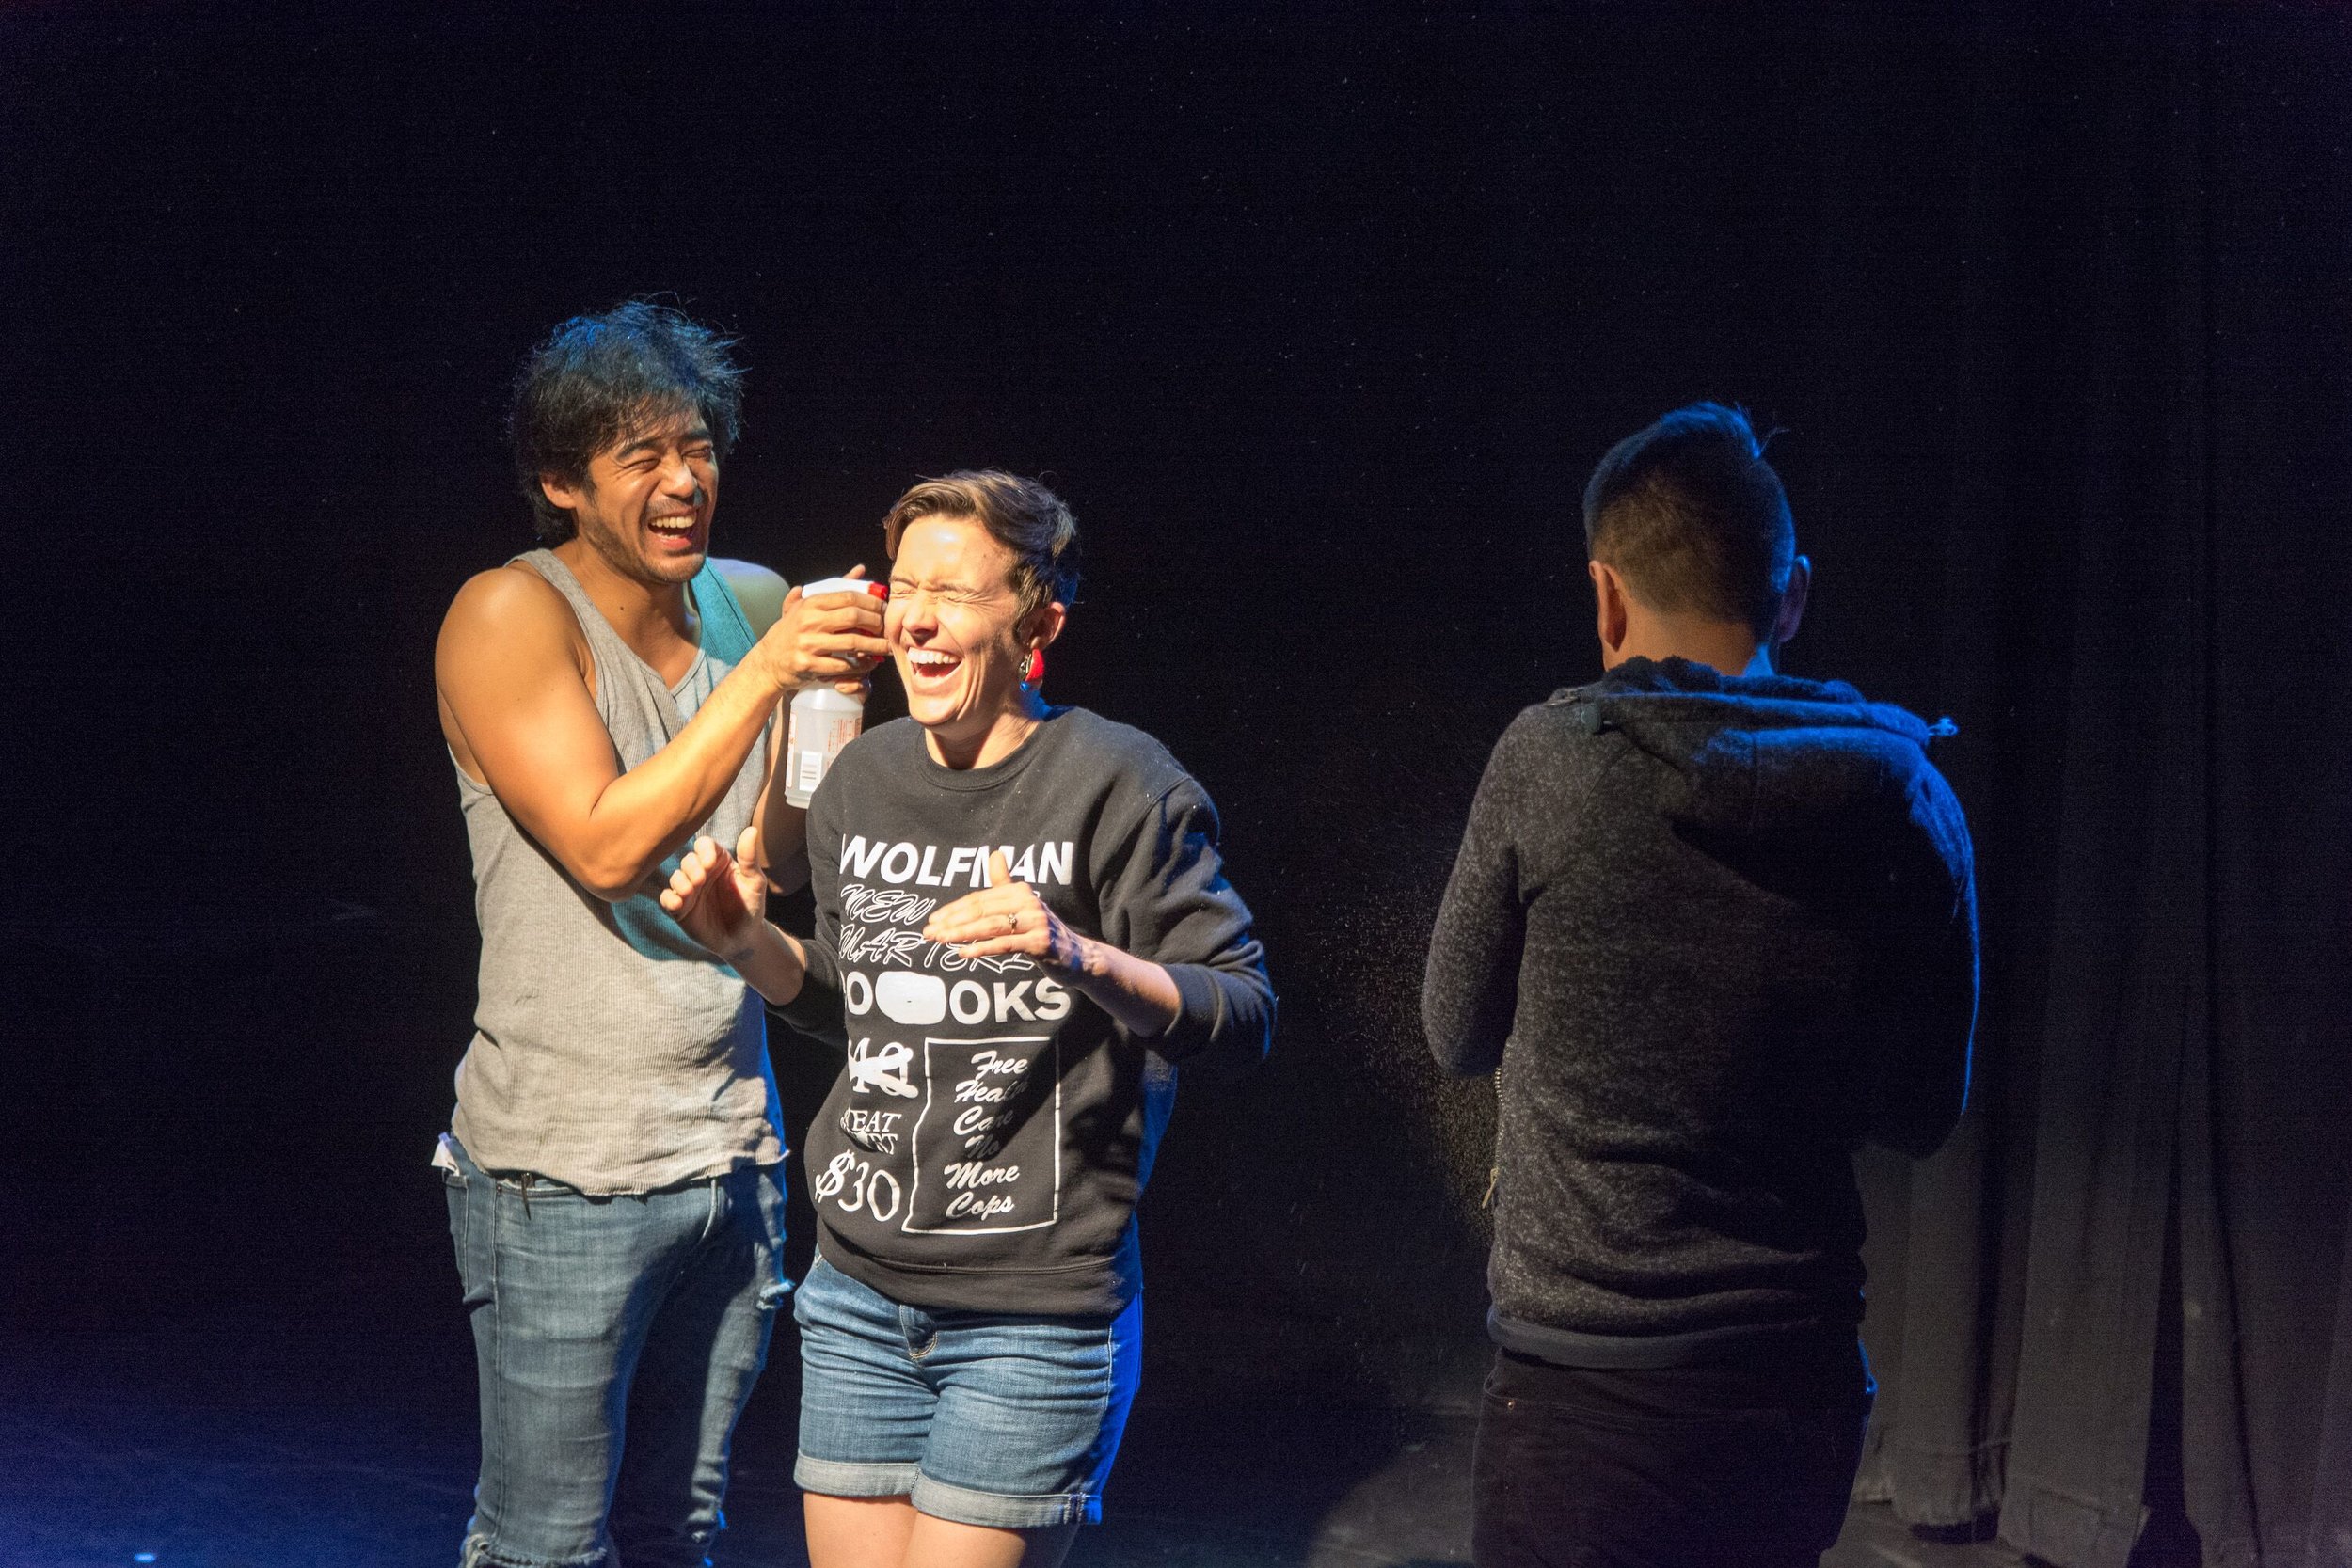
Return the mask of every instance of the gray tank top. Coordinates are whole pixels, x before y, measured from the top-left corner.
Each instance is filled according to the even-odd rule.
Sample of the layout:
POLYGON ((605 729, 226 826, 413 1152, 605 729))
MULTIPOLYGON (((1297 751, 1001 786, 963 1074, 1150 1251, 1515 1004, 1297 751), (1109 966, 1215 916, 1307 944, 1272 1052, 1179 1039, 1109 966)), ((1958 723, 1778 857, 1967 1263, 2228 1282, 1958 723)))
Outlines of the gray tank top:
MULTIPOLYGON (((482 944, 475 1035, 457 1070, 453 1134, 478 1165, 489 1171, 529 1171, 597 1194, 646 1192, 746 1164, 780 1163, 786 1153, 760 1002, 734 971, 691 939, 647 893, 611 904, 586 890, 513 820, 492 791, 456 770, 472 857, 482 944)), ((701 618, 701 654, 677 687, 669 687, 623 642, 557 556, 541 549, 517 557, 568 599, 594 657, 596 703, 623 770, 640 766, 682 728, 701 700, 751 648, 755 636, 735 595, 707 562, 689 586, 701 618)), ((755 747, 726 797, 698 832, 731 847, 752 817, 764 769, 765 747, 755 747)))

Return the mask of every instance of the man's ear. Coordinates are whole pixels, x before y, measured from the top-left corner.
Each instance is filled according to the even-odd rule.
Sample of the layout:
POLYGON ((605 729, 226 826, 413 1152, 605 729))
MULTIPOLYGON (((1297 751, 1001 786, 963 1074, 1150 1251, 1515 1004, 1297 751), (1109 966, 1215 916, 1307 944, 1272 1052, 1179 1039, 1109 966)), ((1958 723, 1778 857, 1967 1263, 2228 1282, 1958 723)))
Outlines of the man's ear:
POLYGON ((1797 632, 1808 600, 1810 582, 1810 564, 1807 557, 1799 555, 1794 558, 1788 585, 1775 619, 1771 642, 1774 649, 1793 639, 1797 632))
POLYGON ((1615 568, 1596 559, 1588 563, 1588 573, 1596 594, 1597 633, 1603 651, 1604 667, 1613 666, 1621 657, 1620 651, 1626 642, 1629 627, 1627 594, 1622 578, 1615 568))
POLYGON ((539 476, 539 483, 542 492, 552 505, 567 512, 576 511, 586 492, 587 486, 583 483, 576 485, 565 481, 553 471, 543 471, 539 476))

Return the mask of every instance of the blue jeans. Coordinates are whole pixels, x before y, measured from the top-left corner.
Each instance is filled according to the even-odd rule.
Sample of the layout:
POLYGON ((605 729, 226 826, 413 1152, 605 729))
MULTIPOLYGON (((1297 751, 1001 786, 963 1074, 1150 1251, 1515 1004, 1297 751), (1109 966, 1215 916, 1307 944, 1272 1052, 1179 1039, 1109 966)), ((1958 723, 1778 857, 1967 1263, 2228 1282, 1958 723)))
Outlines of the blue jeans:
POLYGON ((483 1460, 462 1560, 465 1568, 582 1568, 618 1558, 628 1568, 702 1568, 722 1515, 731 1431, 763 1364, 777 1308, 790 1287, 781 1275, 783 1195, 771 1170, 748 1167, 646 1195, 594 1196, 539 1177, 485 1174, 450 1140, 459 1169, 442 1172, 459 1274, 476 1343, 483 1460))
POLYGON ((1100 1521, 1102 1490, 1112 1466, 1140 1371, 1141 1296, 1113 1318, 1057 1318, 901 1306, 818 1258, 794 1301, 802 1334, 803 1381, 796 1482, 803 1491, 848 1497, 909 1497, 916 1510, 943 1519, 1005 1528, 1033 1528, 1100 1521))

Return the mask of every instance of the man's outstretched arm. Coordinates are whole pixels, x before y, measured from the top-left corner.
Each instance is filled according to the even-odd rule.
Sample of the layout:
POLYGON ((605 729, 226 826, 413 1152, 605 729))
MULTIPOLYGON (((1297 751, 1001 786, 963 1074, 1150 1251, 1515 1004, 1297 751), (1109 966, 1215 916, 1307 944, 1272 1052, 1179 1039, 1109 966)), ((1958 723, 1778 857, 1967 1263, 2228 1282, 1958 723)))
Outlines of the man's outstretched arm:
POLYGON ((809 605, 793 596, 750 655, 722 681, 677 736, 637 768, 621 770, 587 683, 570 607, 550 584, 523 569, 501 568, 478 575, 463 587, 444 622, 435 657, 443 724, 457 752, 520 825, 590 891, 612 901, 630 896, 718 806, 765 729, 781 696, 812 680, 841 678, 851 673, 844 653, 886 654, 874 615, 842 594, 809 605))

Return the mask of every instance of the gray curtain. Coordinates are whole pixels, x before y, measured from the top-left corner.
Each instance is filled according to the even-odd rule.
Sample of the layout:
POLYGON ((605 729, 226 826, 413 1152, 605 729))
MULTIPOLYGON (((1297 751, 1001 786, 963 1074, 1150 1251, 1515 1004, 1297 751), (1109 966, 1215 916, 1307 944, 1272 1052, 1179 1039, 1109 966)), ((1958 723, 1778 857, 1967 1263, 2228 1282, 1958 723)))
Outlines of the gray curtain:
POLYGON ((2352 960, 2352 552, 2347 551, 2352 180, 2344 158, 2352 30, 2323 12, 2180 6, 2051 19, 1988 13, 1975 56, 1973 315, 1982 337, 1955 374, 1973 469, 1959 484, 1947 546, 1945 665, 1964 735, 1947 766, 1979 820, 1989 948, 1978 1101, 1950 1147, 1929 1163, 1865 1164, 1875 1234, 1869 1340, 1884 1391, 1861 1489, 1917 1524, 1992 1523, 2009 1545, 2070 1568, 2122 1568, 2154 1504, 2180 1512, 2210 1564, 2352 1564, 2352 1376, 2346 1376, 2352 1034, 2343 999, 2352 960))

